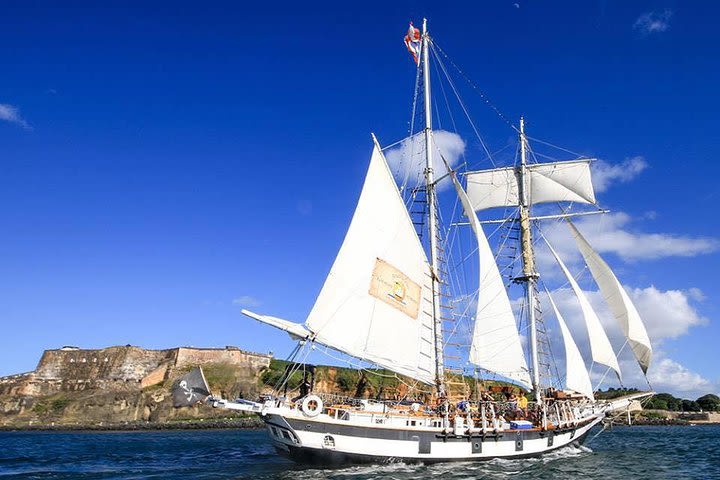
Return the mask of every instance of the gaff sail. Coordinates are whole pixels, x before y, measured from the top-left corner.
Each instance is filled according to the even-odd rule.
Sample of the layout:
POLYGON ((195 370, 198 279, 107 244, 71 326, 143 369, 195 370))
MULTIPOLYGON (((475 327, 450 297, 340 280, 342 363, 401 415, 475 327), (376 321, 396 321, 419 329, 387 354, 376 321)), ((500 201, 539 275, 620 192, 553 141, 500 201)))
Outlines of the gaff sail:
POLYGON ((254 318, 287 331, 297 337, 306 338, 428 384, 434 384, 436 379, 434 341, 433 302, 429 262, 380 147, 376 142, 358 203, 345 238, 317 299, 303 326, 283 320, 246 312, 254 318))

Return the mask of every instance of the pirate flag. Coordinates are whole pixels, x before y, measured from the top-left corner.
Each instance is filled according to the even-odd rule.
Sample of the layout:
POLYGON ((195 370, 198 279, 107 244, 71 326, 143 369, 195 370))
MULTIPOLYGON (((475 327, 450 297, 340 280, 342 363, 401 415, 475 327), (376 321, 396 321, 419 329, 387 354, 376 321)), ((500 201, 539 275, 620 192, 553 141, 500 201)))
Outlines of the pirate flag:
POLYGON ((192 406, 205 400, 210 394, 209 387, 203 373, 201 368, 197 367, 186 374, 178 378, 174 384, 172 390, 173 403, 174 407, 192 406))

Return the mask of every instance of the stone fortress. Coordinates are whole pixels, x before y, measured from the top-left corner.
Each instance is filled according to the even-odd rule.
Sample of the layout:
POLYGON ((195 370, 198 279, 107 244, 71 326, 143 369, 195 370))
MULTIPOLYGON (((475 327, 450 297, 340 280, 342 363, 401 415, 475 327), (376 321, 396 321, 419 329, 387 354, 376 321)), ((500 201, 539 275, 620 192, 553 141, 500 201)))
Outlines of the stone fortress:
POLYGON ((45 351, 34 371, 0 378, 0 426, 25 422, 38 422, 52 418, 60 422, 82 420, 82 411, 95 412, 95 421, 163 421, 179 414, 168 408, 170 384, 174 378, 196 366, 203 366, 211 372, 218 370, 225 375, 228 391, 219 393, 231 395, 237 391, 251 391, 256 390, 261 373, 270 366, 271 356, 242 350, 236 347, 211 348, 180 347, 161 350, 151 350, 129 345, 95 349, 82 349, 70 346, 45 351), (77 410, 77 415, 72 415, 72 410, 77 410))

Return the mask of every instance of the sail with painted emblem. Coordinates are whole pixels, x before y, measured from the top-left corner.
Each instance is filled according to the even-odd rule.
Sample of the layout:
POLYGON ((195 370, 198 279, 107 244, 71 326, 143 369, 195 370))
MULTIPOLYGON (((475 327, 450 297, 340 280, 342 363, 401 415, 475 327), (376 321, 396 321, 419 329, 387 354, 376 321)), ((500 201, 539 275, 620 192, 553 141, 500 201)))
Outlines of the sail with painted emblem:
POLYGON ((255 318, 287 331, 297 337, 311 338, 317 342, 350 355, 376 364, 428 384, 435 384, 434 328, 430 269, 426 255, 380 147, 376 144, 372 153, 370 163, 357 206, 345 238, 317 299, 304 324, 300 325, 280 319, 251 314, 255 318))

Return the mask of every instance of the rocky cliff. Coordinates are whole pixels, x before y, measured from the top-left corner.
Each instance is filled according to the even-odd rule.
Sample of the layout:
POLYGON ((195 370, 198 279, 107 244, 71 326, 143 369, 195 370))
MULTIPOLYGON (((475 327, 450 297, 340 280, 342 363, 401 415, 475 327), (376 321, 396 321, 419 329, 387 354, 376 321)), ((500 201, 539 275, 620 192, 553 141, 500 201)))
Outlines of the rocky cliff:
POLYGON ((93 350, 70 347, 45 351, 33 372, 0 378, 0 426, 7 428, 35 426, 93 426, 133 424, 144 422, 162 423, 227 417, 229 412, 200 407, 174 409, 170 397, 170 390, 174 379, 195 366, 202 366, 214 393, 230 399, 238 395, 258 396, 263 372, 270 366, 271 356, 241 350, 234 347, 219 349, 205 349, 185 347, 163 350, 150 350, 132 346, 119 346, 93 350))

